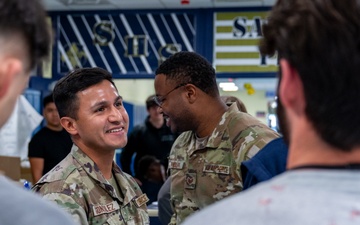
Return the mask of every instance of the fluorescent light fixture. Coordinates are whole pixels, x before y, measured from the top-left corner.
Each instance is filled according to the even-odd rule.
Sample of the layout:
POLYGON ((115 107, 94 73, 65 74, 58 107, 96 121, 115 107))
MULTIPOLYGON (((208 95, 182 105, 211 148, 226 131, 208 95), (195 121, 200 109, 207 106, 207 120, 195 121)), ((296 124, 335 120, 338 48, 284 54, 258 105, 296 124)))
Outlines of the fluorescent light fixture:
POLYGON ((235 84, 234 82, 221 82, 220 81, 219 86, 223 91, 237 91, 239 89, 235 84))
POLYGON ((239 88, 237 86, 233 86, 231 87, 225 87, 221 89, 224 91, 237 91, 239 88))
POLYGON ((232 87, 236 86, 234 82, 220 82, 219 85, 220 88, 231 87, 232 87))

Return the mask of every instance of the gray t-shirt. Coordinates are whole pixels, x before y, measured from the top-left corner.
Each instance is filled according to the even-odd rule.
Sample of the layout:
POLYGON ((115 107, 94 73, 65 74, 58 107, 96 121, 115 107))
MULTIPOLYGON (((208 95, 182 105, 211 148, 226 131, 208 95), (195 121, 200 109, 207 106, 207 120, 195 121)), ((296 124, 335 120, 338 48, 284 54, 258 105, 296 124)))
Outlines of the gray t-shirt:
POLYGON ((182 225, 199 225, 203 224, 210 225, 217 225, 221 224, 232 225, 319 225, 360 225, 360 170, 318 169, 299 169, 286 172, 266 182, 261 183, 247 190, 212 205, 196 213, 185 221, 182 225))

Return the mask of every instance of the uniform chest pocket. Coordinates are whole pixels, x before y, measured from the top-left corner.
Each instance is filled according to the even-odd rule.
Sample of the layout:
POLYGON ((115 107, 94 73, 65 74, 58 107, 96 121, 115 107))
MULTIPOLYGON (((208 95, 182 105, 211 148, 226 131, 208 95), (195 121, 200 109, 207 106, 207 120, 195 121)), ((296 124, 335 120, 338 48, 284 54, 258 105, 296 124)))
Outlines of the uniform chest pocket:
MULTIPOLYGON (((146 225, 150 224, 149 216, 148 215, 146 209, 146 205, 139 207, 138 207, 131 203, 131 204, 121 209, 121 211, 123 219, 123 224, 130 225, 146 225)), ((119 223, 114 223, 117 224, 119 223)))

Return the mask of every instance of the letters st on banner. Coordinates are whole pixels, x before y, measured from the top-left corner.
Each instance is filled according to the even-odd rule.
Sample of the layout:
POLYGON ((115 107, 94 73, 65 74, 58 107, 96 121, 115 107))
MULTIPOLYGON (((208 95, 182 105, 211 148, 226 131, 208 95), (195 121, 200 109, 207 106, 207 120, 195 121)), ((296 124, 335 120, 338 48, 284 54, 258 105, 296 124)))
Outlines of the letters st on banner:
POLYGON ((217 72, 276 72, 278 68, 278 61, 276 56, 270 58, 262 56, 259 51, 258 46, 259 41, 262 36, 262 31, 261 26, 266 20, 268 12, 222 12, 220 13, 214 13, 214 55, 213 64, 217 72))

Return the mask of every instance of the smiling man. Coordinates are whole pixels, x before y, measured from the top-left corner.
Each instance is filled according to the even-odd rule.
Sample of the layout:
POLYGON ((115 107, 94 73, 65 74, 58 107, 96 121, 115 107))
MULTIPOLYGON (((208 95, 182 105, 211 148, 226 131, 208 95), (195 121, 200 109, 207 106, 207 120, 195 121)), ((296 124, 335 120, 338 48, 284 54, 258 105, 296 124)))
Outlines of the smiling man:
POLYGON ((149 219, 146 210, 147 197, 141 191, 134 179, 122 171, 113 161, 115 149, 124 147, 127 142, 127 135, 129 123, 129 118, 117 89, 114 84, 110 73, 100 68, 84 68, 75 70, 60 80, 54 88, 54 100, 61 119, 61 124, 71 136, 74 144, 70 154, 35 185, 33 189, 45 198, 53 201, 70 213, 79 224, 149 224, 149 219))
POLYGON ((211 64, 204 57, 192 52, 179 52, 169 58, 157 69, 155 79, 156 101, 173 133, 183 132, 174 143, 169 158, 169 166, 171 173, 171 203, 174 209, 174 214, 169 224, 179 224, 188 216, 215 202, 241 191, 243 186, 243 180, 241 176, 240 167, 241 162, 252 157, 270 141, 279 135, 264 124, 248 114, 239 111, 236 104, 228 107, 220 97, 216 81, 215 72, 211 64))

